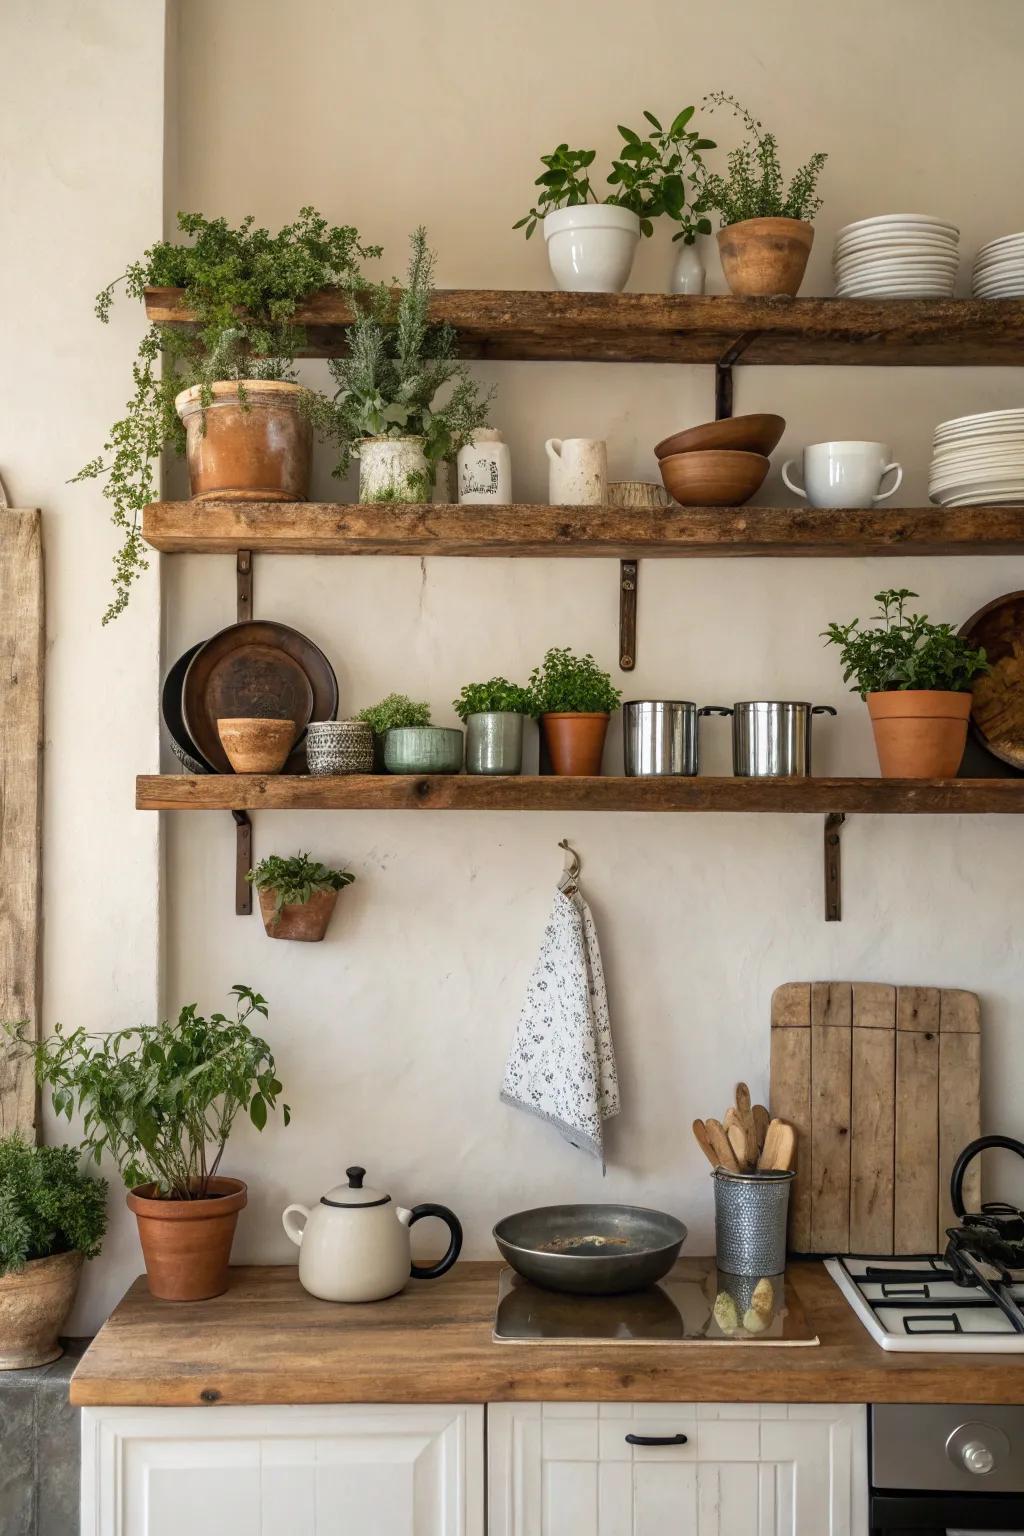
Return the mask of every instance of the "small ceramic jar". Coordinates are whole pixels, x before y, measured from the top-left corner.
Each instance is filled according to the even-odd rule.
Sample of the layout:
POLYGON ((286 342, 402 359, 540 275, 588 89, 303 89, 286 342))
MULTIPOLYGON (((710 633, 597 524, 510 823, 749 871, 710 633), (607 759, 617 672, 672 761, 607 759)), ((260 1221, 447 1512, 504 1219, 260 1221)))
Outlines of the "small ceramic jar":
POLYGON ((367 723, 359 720, 311 722, 307 729, 306 746, 307 761, 310 774, 316 776, 371 773, 373 769, 373 737, 371 728, 367 723))
POLYGON ((474 431, 471 442, 460 448, 457 459, 458 481, 458 499, 461 504, 509 505, 512 500, 510 451, 499 430, 492 428, 482 428, 474 431))

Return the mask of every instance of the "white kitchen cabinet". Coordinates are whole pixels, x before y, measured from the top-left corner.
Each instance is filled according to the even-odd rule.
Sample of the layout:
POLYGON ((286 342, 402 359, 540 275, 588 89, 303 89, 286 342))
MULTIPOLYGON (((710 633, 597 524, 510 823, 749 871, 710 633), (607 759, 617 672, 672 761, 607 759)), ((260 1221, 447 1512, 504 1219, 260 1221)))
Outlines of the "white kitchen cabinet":
POLYGON ((450 1406, 338 1406, 323 1407, 103 1408, 82 1411, 82 1536, 273 1536, 484 1536, 484 1441, 483 1408, 450 1406))
POLYGON ((740 1404, 582 1404, 499 1404, 488 1407, 488 1536, 867 1536, 866 1410, 863 1406, 740 1404), (684 1445, 644 1447, 627 1444, 627 1433, 651 1436, 687 1435, 684 1445))

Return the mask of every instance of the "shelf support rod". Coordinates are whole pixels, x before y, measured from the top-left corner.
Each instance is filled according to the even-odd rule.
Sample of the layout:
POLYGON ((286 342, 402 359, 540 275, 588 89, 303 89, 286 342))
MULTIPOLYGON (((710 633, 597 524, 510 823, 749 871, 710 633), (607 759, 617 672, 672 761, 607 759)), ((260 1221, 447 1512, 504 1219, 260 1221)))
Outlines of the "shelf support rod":
POLYGON ((635 668, 638 590, 638 561, 634 559, 621 559, 620 565, 619 638, 619 664, 622 671, 631 671, 635 668))
POLYGON ((824 873, 825 921, 841 921, 841 829, 846 819, 845 813, 827 813, 824 823, 824 873))
POLYGON ((715 365, 715 420, 730 418, 733 413, 733 385, 732 366, 760 333, 755 330, 741 334, 725 351, 715 365))
MULTIPOLYGON (((253 844, 251 819, 245 810, 231 810, 236 827, 235 874, 235 915, 252 915, 252 887, 245 877, 253 864, 253 844)), ((250 549, 238 549, 236 557, 236 622, 249 622, 253 616, 253 556, 250 549)))

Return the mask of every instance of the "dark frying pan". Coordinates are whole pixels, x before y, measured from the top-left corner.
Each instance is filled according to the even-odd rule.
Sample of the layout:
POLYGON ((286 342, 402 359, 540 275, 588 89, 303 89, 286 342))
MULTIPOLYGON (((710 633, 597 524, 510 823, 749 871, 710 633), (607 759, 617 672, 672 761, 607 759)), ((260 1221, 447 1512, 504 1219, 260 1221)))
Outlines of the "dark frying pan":
POLYGON ((973 646, 985 649, 992 670, 977 676, 971 685, 972 707, 970 724, 973 736, 990 754, 1019 771, 1024 770, 1024 592, 1018 591, 997 598, 980 609, 962 627, 959 634, 973 646))
POLYGON ((673 1216, 651 1209, 607 1202, 534 1208, 505 1217, 493 1228, 494 1241, 509 1264, 527 1279, 551 1290, 593 1295, 612 1295, 641 1289, 661 1279, 673 1265, 687 1234, 686 1227, 673 1216))
POLYGON ((186 770, 195 774, 210 774, 213 770, 211 765, 203 759, 185 724, 182 709, 182 695, 184 679, 189 663, 205 642, 201 641, 188 649, 176 660, 165 677, 161 698, 161 714, 170 738, 174 755, 186 770))

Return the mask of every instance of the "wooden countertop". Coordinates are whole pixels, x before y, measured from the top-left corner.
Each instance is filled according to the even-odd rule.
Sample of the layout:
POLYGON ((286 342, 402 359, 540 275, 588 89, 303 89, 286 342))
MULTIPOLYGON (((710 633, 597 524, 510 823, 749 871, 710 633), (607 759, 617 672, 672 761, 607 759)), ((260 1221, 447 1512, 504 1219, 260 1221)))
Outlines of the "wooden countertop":
POLYGON ((476 1403, 494 1401, 695 1401, 900 1402, 1020 1404, 1024 1399, 1024 1355, 886 1354, 873 1343, 820 1263, 794 1263, 787 1273, 821 1342, 817 1347, 739 1346, 499 1345, 491 1337, 498 1271, 497 1263, 463 1262, 438 1282, 413 1282, 399 1297, 369 1305, 345 1306, 318 1301, 301 1290, 295 1267, 234 1267, 229 1292, 209 1301, 181 1304, 159 1302, 150 1297, 144 1277, 136 1281, 92 1343, 71 1380, 70 1401, 79 1406, 328 1403, 476 1403))

